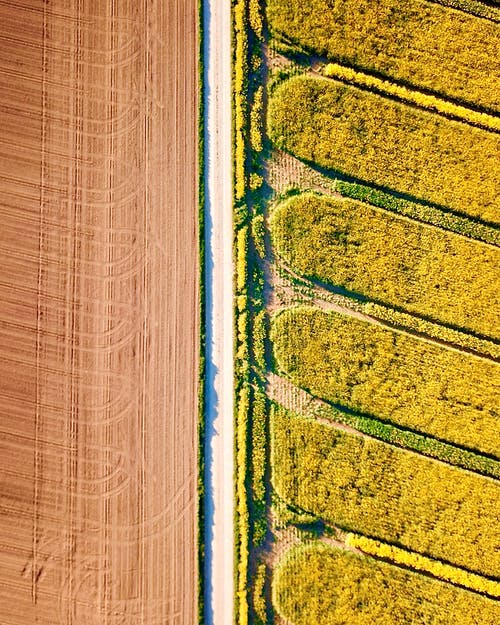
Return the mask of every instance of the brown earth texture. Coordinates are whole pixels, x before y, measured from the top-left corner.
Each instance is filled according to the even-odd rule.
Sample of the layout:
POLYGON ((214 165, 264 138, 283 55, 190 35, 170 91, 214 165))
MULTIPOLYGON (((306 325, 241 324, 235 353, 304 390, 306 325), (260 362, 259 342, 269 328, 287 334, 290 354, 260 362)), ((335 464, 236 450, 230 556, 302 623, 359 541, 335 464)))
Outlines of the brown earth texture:
POLYGON ((197 117, 197 0, 0 0, 0 625, 191 625, 196 621, 197 403, 198 346, 197 117))

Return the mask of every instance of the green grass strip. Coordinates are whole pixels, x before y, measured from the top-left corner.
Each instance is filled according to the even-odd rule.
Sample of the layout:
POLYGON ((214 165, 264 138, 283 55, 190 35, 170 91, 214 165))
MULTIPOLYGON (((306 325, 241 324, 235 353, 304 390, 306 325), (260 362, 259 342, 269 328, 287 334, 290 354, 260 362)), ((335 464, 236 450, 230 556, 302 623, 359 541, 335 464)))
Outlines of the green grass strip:
POLYGON ((500 462, 473 452, 465 450, 422 434, 403 429, 389 423, 385 423, 368 416, 342 411, 324 403, 321 408, 315 409, 312 415, 329 420, 333 423, 341 423, 349 426, 363 433, 393 445, 411 450, 422 454, 493 478, 500 479, 500 462))
POLYGON ((465 217, 442 211, 435 207, 418 204, 361 184, 339 180, 335 180, 335 190, 345 197, 365 202, 401 215, 463 235, 469 238, 476 239, 493 245, 500 246, 500 231, 487 225, 473 221, 465 217))

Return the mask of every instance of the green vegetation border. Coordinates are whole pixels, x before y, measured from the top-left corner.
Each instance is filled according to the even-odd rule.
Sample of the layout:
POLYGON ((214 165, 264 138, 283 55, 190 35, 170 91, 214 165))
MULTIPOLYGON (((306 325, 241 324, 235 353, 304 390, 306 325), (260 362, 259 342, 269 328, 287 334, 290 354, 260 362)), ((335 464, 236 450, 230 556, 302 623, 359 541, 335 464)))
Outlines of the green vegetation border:
POLYGON ((232 89, 233 107, 233 257, 235 264, 234 288, 235 296, 234 308, 236 328, 235 345, 235 491, 235 624, 246 625, 250 622, 258 623, 251 580, 254 571, 250 569, 253 550, 259 547, 266 534, 265 513, 267 490, 265 482, 267 443, 266 425, 267 415, 267 400, 264 394, 265 341, 267 326, 263 297, 263 275, 257 259, 258 249, 256 226, 261 209, 259 198, 263 180, 260 174, 260 153, 263 149, 262 126, 257 119, 262 113, 262 100, 263 90, 255 79, 262 64, 263 14, 260 0, 232 0, 233 74, 232 89))
POLYGON ((364 415, 358 413, 342 411, 324 401, 324 406, 312 412, 312 416, 318 417, 349 426, 360 432, 392 445, 413 451, 449 464, 500 480, 500 462, 478 453, 457 447, 451 444, 411 430, 364 415))
POLYGON ((197 598, 198 620, 198 625, 204 625, 204 597, 205 581, 204 577, 205 559, 205 484, 204 480, 206 447, 205 443, 206 429, 205 406, 206 362, 205 289, 205 136, 205 116, 204 57, 204 0, 198 0, 198 86, 199 90, 198 113, 198 217, 199 291, 199 342, 198 397, 198 440, 197 487, 198 491, 197 510, 198 525, 197 530, 197 545, 198 549, 197 560, 198 565, 197 576, 197 584, 198 594, 197 598))
POLYGON ((478 222, 461 215, 450 212, 446 212, 430 205, 418 204, 383 191, 358 183, 349 182, 337 179, 334 184, 334 189, 344 197, 364 202, 413 219, 420 222, 436 226, 462 235, 472 239, 476 239, 495 246, 500 246, 500 231, 491 226, 478 222))

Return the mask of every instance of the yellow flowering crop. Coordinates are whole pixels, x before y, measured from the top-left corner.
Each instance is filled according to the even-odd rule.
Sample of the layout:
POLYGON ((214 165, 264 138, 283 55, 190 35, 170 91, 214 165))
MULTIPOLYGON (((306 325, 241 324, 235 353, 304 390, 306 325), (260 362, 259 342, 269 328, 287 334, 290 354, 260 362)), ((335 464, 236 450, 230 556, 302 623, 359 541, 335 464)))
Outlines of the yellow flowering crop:
POLYGON ((500 392, 500 366, 494 362, 442 347, 405 334, 339 313, 312 308, 301 307, 282 311, 272 319, 271 335, 277 365, 295 384, 317 396, 355 411, 426 434, 445 441, 498 457, 500 450, 500 435, 498 425, 498 407, 500 392))
POLYGON ((432 319, 499 339, 500 290, 498 280, 500 273, 500 249, 441 229, 419 223, 387 211, 363 203, 310 193, 305 193, 286 200, 274 211, 271 221, 271 233, 276 250, 299 274, 346 288, 374 300, 432 319))
POLYGON ((499 604, 490 599, 443 582, 379 561, 318 542, 290 549, 278 564, 273 578, 273 601, 280 615, 295 625, 407 625, 411 624, 456 625, 497 625, 500 614, 499 604))
POLYGON ((495 598, 500 598, 500 582, 491 580, 484 577, 416 553, 407 551, 396 546, 387 544, 358 534, 349 533, 346 538, 346 545, 359 549, 365 553, 379 558, 388 559, 395 563, 438 577, 444 580, 488 595, 495 598))
POLYGON ((273 34, 297 45, 308 52, 379 74, 397 81, 419 86, 461 101, 470 102, 498 111, 498 95, 500 88, 498 57, 498 25, 492 22, 424 0, 345 0, 333 2, 329 0, 268 0, 267 12, 269 25, 273 34))
POLYGON ((491 223, 500 223, 500 206, 498 196, 498 173, 500 149, 500 135, 435 114, 335 80, 301 75, 291 78, 276 87, 269 102, 268 113, 268 133, 275 145, 301 159, 385 188, 390 188, 421 201, 426 201, 491 223))
POLYGON ((333 426, 291 413, 280 407, 273 406, 271 421, 271 456, 273 485, 278 495, 294 508, 313 514, 345 530, 370 536, 378 540, 397 545, 425 556, 441 560, 483 575, 494 577, 500 576, 500 512, 498 505, 500 484, 496 481, 376 440, 349 433, 333 426))

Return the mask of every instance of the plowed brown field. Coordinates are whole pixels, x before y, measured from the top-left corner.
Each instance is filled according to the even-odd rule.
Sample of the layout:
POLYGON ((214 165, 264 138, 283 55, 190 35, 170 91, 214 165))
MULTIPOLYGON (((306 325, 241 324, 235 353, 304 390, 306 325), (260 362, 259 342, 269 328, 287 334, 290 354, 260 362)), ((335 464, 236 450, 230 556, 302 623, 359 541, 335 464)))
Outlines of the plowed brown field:
POLYGON ((198 323, 197 184, 197 0, 0 0, 0 625, 192 625, 196 619, 196 455, 198 323))

